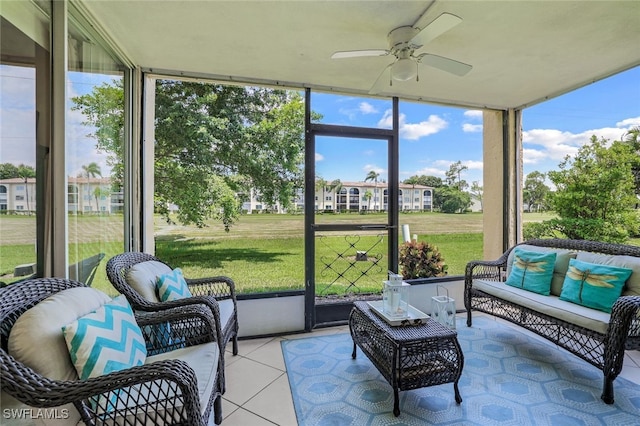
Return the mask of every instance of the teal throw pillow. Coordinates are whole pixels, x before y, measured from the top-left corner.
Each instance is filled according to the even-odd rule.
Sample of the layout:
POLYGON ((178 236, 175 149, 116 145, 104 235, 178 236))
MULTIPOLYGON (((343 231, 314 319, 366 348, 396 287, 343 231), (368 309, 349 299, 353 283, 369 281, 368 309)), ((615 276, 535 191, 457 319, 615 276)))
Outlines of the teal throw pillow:
POLYGON ((506 282, 507 285, 519 288, 544 295, 549 295, 556 257, 556 253, 552 252, 542 253, 529 251, 516 247, 515 249, 511 271, 506 282))
POLYGON ((158 277, 156 285, 157 285, 159 299, 164 302, 188 297, 192 297, 185 279, 180 268, 176 268, 170 273, 164 274, 158 277))
POLYGON ((564 281, 560 299, 595 309, 610 313, 613 305, 621 294, 626 281, 629 279, 633 271, 630 269, 606 265, 595 264, 581 261, 576 259, 571 259, 567 273, 564 281))
MULTIPOLYGON (((144 364, 147 355, 145 342, 132 310, 125 297, 121 295, 92 312, 63 327, 62 331, 70 354, 71 359, 80 379, 86 379, 144 364)), ((105 409, 109 411, 116 405, 117 392, 110 395, 109 401, 102 397, 92 399, 92 404, 101 411, 105 409)))
POLYGON ((70 353, 71 359, 78 373, 79 379, 86 379, 144 364, 146 357, 146 345, 139 327, 136 322, 133 312, 125 297, 121 295, 92 312, 63 327, 62 330, 70 353))

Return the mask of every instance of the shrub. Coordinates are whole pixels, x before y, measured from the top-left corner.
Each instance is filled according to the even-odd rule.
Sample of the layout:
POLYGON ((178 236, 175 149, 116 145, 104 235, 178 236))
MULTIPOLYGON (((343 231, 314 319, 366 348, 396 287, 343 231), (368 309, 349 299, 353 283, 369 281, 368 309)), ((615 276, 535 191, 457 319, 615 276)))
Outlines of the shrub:
POLYGON ((437 247, 427 242, 420 242, 412 241, 400 244, 399 255, 400 272, 404 279, 439 277, 446 275, 448 267, 445 263, 443 258, 437 247))

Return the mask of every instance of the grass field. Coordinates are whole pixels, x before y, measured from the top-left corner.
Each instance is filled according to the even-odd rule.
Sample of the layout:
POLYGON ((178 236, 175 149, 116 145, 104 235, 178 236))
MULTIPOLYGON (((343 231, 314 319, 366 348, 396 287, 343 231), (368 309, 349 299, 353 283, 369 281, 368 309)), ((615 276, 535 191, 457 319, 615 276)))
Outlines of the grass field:
MULTIPOLYGON (((233 277, 239 292, 247 293, 304 288, 304 215, 255 214, 242 216, 228 234, 219 223, 210 223, 208 227, 199 228, 168 224, 158 217, 155 222, 156 254, 174 267, 181 267, 189 278, 224 274, 233 277)), ((316 291, 330 294, 342 291, 354 280, 356 285, 348 291, 378 291, 387 271, 387 238, 372 232, 363 232, 356 236, 351 233, 324 233, 316 242, 316 291), (354 262, 356 251, 367 251, 368 261, 354 262)), ((437 245, 449 267, 449 275, 462 275, 467 261, 482 258, 482 213, 455 215, 436 213, 402 213, 400 217, 400 225, 409 224, 411 234, 418 234, 418 239, 437 245)), ((106 260, 123 250, 122 216, 80 217, 70 218, 69 236, 71 241, 82 240, 70 245, 69 261, 72 263, 103 251, 106 255, 97 272, 93 285, 109 293, 115 293, 106 277, 105 268, 106 260)), ((10 275, 16 265, 35 262, 35 218, 26 216, 4 216, 0 217, 0 276, 0 280, 11 281, 10 275)), ((386 217, 382 214, 328 214, 316 216, 316 223, 385 223, 386 217)), ((540 221, 550 218, 549 214, 524 214, 525 221, 540 221)), ((640 239, 632 242, 640 245, 640 239)))

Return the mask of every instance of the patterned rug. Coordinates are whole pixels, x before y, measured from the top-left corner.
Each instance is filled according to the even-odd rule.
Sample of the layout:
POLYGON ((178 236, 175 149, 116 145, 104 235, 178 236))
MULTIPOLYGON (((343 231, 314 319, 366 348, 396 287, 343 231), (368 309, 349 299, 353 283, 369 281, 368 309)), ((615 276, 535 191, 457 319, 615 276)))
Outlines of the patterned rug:
POLYGON ((359 348, 356 360, 351 359, 353 345, 350 335, 346 333, 282 341, 282 347, 298 422, 300 426, 385 425, 496 425, 505 426, 546 425, 551 426, 640 425, 640 386, 620 377, 614 381, 615 404, 607 405, 600 399, 603 376, 599 370, 567 352, 486 317, 474 317, 474 326, 468 329, 458 317, 458 336, 465 359, 463 372, 459 384, 463 402, 459 405, 455 404, 453 383, 400 392, 400 417, 393 417, 393 390, 359 348))

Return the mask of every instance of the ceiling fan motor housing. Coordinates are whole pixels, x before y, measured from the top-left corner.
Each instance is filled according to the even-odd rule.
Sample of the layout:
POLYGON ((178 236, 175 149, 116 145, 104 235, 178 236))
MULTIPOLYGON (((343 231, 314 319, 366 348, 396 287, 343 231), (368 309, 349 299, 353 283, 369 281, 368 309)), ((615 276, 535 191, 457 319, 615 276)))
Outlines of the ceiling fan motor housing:
POLYGON ((387 37, 388 39, 390 52, 400 58, 405 57, 409 57, 413 52, 413 51, 422 46, 412 44, 411 41, 420 31, 414 27, 408 26, 404 26, 395 29, 390 32, 387 37))

